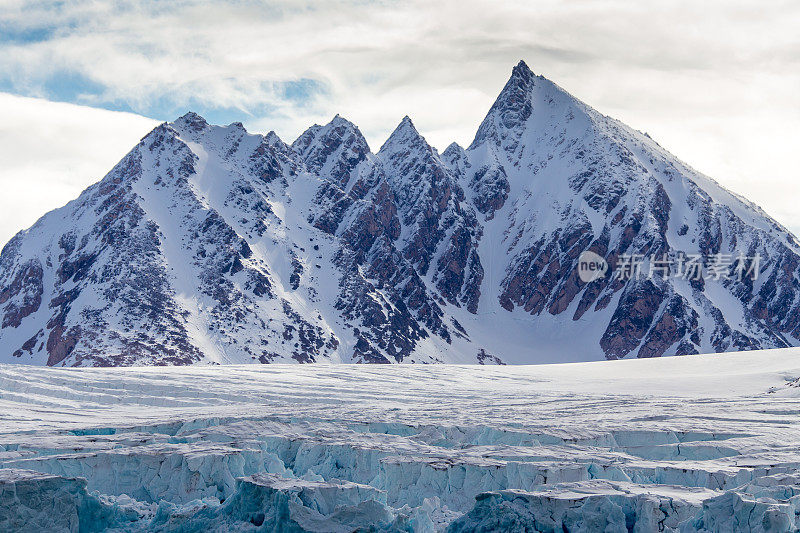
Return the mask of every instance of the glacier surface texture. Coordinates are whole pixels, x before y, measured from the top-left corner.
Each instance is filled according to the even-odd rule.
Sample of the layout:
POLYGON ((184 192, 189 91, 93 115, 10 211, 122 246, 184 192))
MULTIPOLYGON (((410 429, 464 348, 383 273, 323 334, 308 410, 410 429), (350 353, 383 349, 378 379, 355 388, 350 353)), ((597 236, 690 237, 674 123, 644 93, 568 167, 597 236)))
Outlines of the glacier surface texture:
POLYGON ((428 532, 525 531, 587 532, 714 531, 797 531, 800 524, 800 349, 790 349, 672 358, 534 366, 370 365, 253 365, 79 369, 0 365, 0 531, 279 531, 302 532, 400 531, 428 532))

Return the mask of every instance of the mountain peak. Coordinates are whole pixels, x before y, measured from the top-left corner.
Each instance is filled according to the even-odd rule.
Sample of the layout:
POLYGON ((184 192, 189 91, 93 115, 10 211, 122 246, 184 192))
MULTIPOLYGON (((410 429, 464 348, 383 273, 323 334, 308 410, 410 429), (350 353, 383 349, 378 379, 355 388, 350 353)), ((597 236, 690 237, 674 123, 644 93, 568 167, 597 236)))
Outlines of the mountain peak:
POLYGON ((292 148, 300 155, 304 155, 318 139, 329 137, 334 134, 341 138, 346 136, 350 136, 361 141, 366 145, 366 141, 359 129, 355 124, 337 113, 328 123, 323 126, 316 124, 306 129, 292 144, 292 148))
POLYGON ((322 127, 322 130, 340 128, 348 132, 356 133, 359 137, 362 136, 360 130, 354 123, 343 117, 337 113, 329 123, 322 127))
POLYGON ((357 126, 337 113, 334 118, 327 124, 323 126, 316 125, 308 129, 292 144, 292 148, 300 157, 309 169, 317 173, 321 172, 334 181, 342 185, 346 184, 349 174, 353 167, 366 157, 370 150, 367 142, 357 126))
POLYGON ((401 121, 380 149, 379 153, 384 152, 393 146, 408 145, 410 144, 428 146, 428 144, 415 127, 408 115, 405 115, 401 121))
POLYGON ((466 151, 457 142, 453 142, 442 152, 441 157, 442 161, 459 175, 464 175, 466 167, 468 164, 466 151))
POLYGON ((491 108, 478 130, 470 148, 476 147, 489 139, 499 142, 508 137, 507 130, 514 130, 512 137, 519 137, 523 126, 530 116, 532 112, 531 94, 536 83, 536 76, 522 59, 512 70, 511 76, 491 108))
POLYGON ((416 135, 419 136, 419 133, 409 116, 405 115, 397 126, 392 134, 393 136, 397 133, 416 135))
POLYGON ((331 119, 331 120, 328 124, 332 126, 343 125, 355 127, 354 123, 343 117, 338 113, 331 119))
POLYGON ((192 131, 197 132, 202 130, 209 126, 208 122, 200 115, 194 112, 189 111, 177 119, 173 124, 176 128, 181 129, 186 128, 192 131))
POLYGON ((444 149, 443 155, 448 154, 462 154, 465 150, 456 142, 452 142, 444 149))
POLYGON ((286 146, 282 139, 278 136, 274 130, 270 130, 264 137, 267 144, 271 146, 278 145, 283 147, 286 146))
POLYGON ((520 60, 514 68, 513 66, 512 72, 511 79, 518 78, 527 80, 535 76, 535 75, 525 62, 524 60, 520 60))
POLYGON ((179 121, 194 121, 198 120, 206 123, 204 117, 193 111, 189 111, 177 119, 179 121))

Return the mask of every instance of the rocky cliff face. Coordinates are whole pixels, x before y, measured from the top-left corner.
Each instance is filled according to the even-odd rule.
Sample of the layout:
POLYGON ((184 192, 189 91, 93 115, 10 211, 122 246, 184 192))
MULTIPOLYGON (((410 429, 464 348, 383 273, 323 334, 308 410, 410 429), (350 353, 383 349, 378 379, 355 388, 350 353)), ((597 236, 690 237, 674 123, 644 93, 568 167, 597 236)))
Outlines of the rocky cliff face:
POLYGON ((252 136, 239 124, 212 126, 192 113, 152 130, 104 179, 13 238, 0 254, 0 361, 53 365, 100 365, 277 362, 553 362, 780 347, 800 344, 800 247, 796 239, 759 209, 674 158, 650 138, 586 106, 520 62, 466 150, 453 143, 441 155, 424 140, 407 116, 376 154, 354 124, 338 116, 325 126, 312 126, 289 147, 274 134, 252 136), (578 259, 589 250, 610 264, 607 274, 587 283, 579 275, 578 259), (641 276, 620 276, 616 267, 632 257, 642 257, 641 276), (695 257, 710 276, 680 276, 686 257, 695 257))

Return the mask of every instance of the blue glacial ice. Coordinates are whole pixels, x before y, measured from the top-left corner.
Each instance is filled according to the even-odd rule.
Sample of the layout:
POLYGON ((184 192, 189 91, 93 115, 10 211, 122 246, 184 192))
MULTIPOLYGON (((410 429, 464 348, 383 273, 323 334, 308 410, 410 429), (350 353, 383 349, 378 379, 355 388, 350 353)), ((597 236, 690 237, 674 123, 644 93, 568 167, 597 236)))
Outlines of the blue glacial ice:
POLYGON ((135 532, 255 531, 320 532, 385 531, 424 532, 533 531, 578 532, 799 531, 800 521, 800 391, 791 385, 800 373, 800 358, 791 353, 772 358, 765 355, 701 357, 679 360, 519 368, 419 367, 372 368, 319 366, 67 370, 0 367, 0 531, 135 532))

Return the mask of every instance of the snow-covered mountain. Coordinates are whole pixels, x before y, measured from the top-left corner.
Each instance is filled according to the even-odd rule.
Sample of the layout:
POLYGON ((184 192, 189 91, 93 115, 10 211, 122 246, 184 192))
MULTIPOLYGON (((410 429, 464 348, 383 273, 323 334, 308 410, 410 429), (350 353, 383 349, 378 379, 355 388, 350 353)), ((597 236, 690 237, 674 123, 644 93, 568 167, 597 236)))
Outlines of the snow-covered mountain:
MULTIPOLYGON (((454 144, 439 155, 405 117, 376 154, 355 125, 338 115, 328 125, 311 127, 290 146, 273 134, 251 135, 239 124, 214 127, 193 112, 153 129, 105 178, 9 241, 0 255, 0 362, 65 365, 316 362, 515 363, 671 355, 800 345, 800 243, 760 209, 682 163, 647 136, 593 110, 520 62, 467 149, 454 144), (728 263, 719 277, 642 276, 625 279, 612 271, 588 284, 578 276, 578 257, 588 249, 615 266, 636 253, 644 258, 702 256, 707 268, 712 258, 760 257, 760 262, 728 263), (740 267, 755 268, 757 276, 727 276, 740 267)), ((645 258, 645 272, 655 264, 645 258)))

